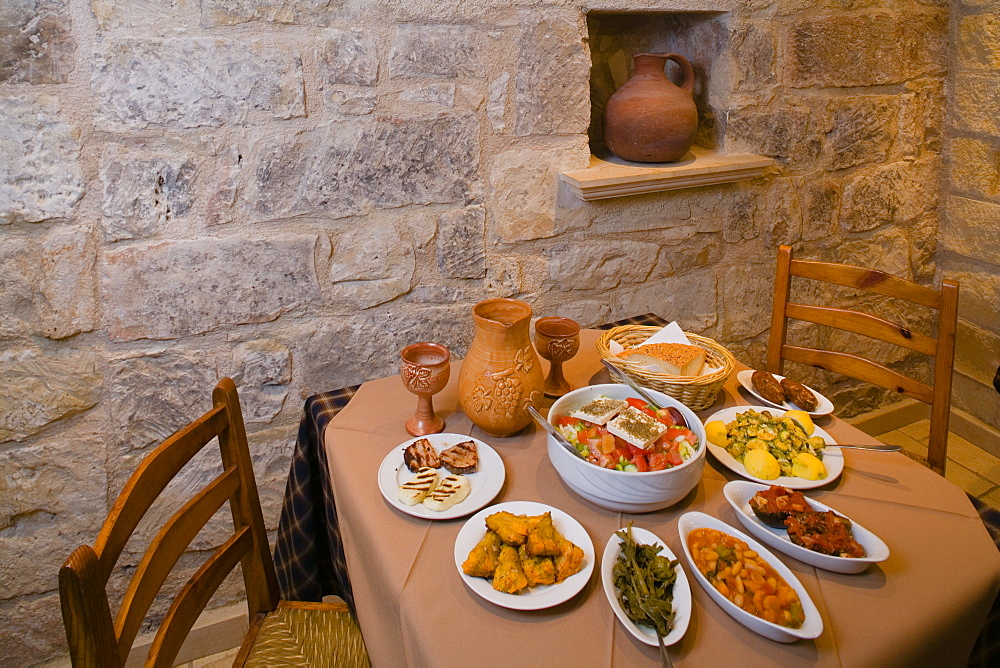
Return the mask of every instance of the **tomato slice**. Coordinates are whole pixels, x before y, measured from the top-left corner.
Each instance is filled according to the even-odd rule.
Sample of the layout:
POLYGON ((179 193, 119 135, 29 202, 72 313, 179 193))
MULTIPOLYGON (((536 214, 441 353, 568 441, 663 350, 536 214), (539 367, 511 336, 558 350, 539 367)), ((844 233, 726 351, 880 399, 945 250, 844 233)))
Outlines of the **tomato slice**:
POLYGON ((637 472, 646 472, 650 471, 650 467, 645 456, 641 454, 637 454, 632 457, 632 462, 637 468, 637 472))
POLYGON ((653 471, 665 470, 671 466, 668 460, 667 454, 663 453, 650 453, 647 458, 650 470, 653 471))
POLYGON ((625 441, 626 448, 629 453, 629 457, 634 456, 645 456, 649 452, 647 449, 641 448, 625 441))
POLYGON ((683 436, 692 446, 697 443, 698 439, 693 432, 685 427, 673 426, 674 427, 669 427, 664 436, 668 441, 674 441, 679 436, 683 436))
POLYGON ((607 453, 613 451, 617 447, 614 436, 607 432, 601 433, 601 442, 599 446, 601 453, 607 453))
POLYGON ((669 409, 661 409, 656 412, 656 418, 663 424, 669 427, 677 424, 677 423, 669 409))
POLYGON ((564 426, 571 425, 579 421, 580 419, 568 416, 560 417, 556 422, 557 426, 564 426))
POLYGON ((627 405, 640 409, 646 408, 648 404, 643 400, 637 398, 631 397, 627 397, 625 401, 629 404, 627 405))
POLYGON ((666 457, 666 461, 672 466, 677 466, 683 463, 683 459, 680 454, 680 453, 675 450, 671 450, 666 453, 662 456, 666 457))
POLYGON ((597 427, 592 427, 581 430, 577 433, 577 437, 580 442, 584 442, 588 441, 597 437, 597 427))

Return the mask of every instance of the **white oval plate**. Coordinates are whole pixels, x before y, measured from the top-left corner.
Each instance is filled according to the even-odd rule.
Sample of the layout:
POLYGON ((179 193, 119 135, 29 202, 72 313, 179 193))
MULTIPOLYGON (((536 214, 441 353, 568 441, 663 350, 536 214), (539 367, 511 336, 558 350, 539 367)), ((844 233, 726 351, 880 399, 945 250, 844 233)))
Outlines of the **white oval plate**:
MULTIPOLYGON (((793 543, 784 529, 773 528, 763 523, 754 513, 748 502, 758 491, 767 490, 770 485, 739 481, 731 481, 724 487, 724 493, 727 500, 737 513, 742 524, 756 537, 768 545, 798 560, 815 567, 834 572, 849 574, 862 572, 871 564, 886 560, 889 555, 889 548, 880 538, 852 520, 852 532, 855 539, 865 550, 865 556, 858 558, 838 557, 818 553, 793 543)), ((815 510, 821 512, 832 511, 841 516, 846 517, 841 513, 809 497, 806 502, 815 510)))
POLYGON ((696 579, 710 596, 725 612, 751 630, 765 637, 779 642, 790 643, 802 639, 813 639, 819 637, 823 630, 823 620, 805 588, 790 570, 768 550, 752 538, 719 520, 700 512, 690 512, 681 516, 678 521, 678 528, 684 552, 696 579), (764 559, 796 592, 802 605, 805 618, 803 626, 798 629, 787 628, 767 621, 742 609, 720 593, 696 567, 688 546, 688 534, 696 528, 707 528, 717 530, 744 541, 764 559))
POLYGON ((502 607, 519 610, 534 610, 548 608, 567 601, 581 591, 590 578, 594 568, 595 554, 592 540, 582 525, 565 512, 545 504, 527 501, 501 503, 485 508, 466 521, 456 539, 454 553, 455 563, 460 576, 468 587, 475 593, 486 600, 502 607), (568 540, 580 547, 584 553, 584 564, 582 570, 558 584, 534 586, 515 595, 495 590, 488 579, 465 575, 462 565, 472 550, 484 536, 486 531, 485 517, 499 511, 507 511, 513 514, 534 516, 550 512, 555 528, 568 540))
MULTIPOLYGON (((762 402, 770 406, 781 408, 788 410, 799 409, 799 407, 789 402, 785 402, 781 404, 774 403, 760 396, 754 389, 752 385, 751 378, 754 371, 753 369, 738 371, 737 379, 745 389, 762 402)), ((811 412, 807 411, 810 416, 823 416, 831 413, 834 409, 832 402, 819 392, 809 386, 805 386, 814 394, 817 400, 817 406, 815 410, 811 412)), ((775 378, 779 381, 785 378, 784 376, 773 374, 775 378)))
MULTIPOLYGON (((606 546, 602 557, 601 572, 603 588, 612 608, 622 625, 639 641, 652 646, 658 646, 655 630, 651 626, 638 625, 627 616, 618 599, 618 591, 614 584, 612 571, 620 553, 620 546, 623 541, 617 534, 612 534, 606 546)), ((673 628, 664 638, 664 645, 671 645, 679 641, 686 632, 691 619, 692 601, 690 586, 684 569, 679 562, 675 567, 676 577, 673 589, 672 605, 675 615, 673 628)), ((637 543, 649 545, 658 543, 663 546, 657 553, 672 560, 678 559, 665 543, 650 531, 632 526, 632 537, 637 543)))
MULTIPOLYGON (((388 453, 379 467, 378 476, 379 489, 388 503, 405 513, 422 518, 436 520, 459 518, 479 510, 491 502, 501 490, 505 479, 505 467, 501 458, 492 447, 480 440, 467 435, 447 433, 439 433, 411 439, 401 444, 388 453), (434 511, 421 504, 409 506, 398 500, 398 487, 417 476, 403 462, 403 451, 420 438, 426 438, 438 452, 461 442, 472 440, 477 444, 478 468, 476 472, 465 475, 471 487, 469 496, 446 511, 434 511)), ((442 478, 451 474, 443 467, 437 470, 442 478)))
MULTIPOLYGON (((827 477, 819 480, 808 480, 803 478, 788 476, 781 476, 773 480, 766 480, 749 475, 742 463, 738 461, 725 449, 706 441, 707 450, 722 464, 742 477, 758 482, 783 486, 787 488, 800 490, 820 487, 836 480, 842 474, 844 466, 843 454, 833 438, 823 429, 815 426, 813 436, 822 436, 827 444, 823 451, 822 460, 827 469, 827 477)), ((720 410, 706 419, 705 423, 718 420, 727 424, 736 419, 737 414, 752 409, 760 412, 766 410, 774 413, 774 408, 759 406, 738 406, 720 410)))

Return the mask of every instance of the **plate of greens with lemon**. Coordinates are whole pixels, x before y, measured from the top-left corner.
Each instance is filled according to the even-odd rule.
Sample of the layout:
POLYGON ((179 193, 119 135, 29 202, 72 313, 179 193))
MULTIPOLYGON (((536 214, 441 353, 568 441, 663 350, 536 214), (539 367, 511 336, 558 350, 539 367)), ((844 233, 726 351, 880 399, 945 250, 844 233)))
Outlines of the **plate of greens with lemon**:
POLYGON ((722 464, 739 475, 751 480, 779 485, 792 489, 811 489, 825 485, 839 478, 844 468, 843 455, 835 440, 824 430, 815 426, 807 413, 797 410, 787 411, 759 406, 738 406, 721 410, 710 416, 705 422, 707 450, 722 464))

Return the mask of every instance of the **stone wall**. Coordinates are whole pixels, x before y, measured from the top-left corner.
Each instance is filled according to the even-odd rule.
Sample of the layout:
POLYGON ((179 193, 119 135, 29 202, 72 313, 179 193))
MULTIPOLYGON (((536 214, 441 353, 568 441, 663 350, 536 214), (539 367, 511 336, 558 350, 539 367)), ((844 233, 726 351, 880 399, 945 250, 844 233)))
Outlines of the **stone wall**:
POLYGON ((985 0, 954 1, 951 24, 954 65, 949 73, 946 187, 938 262, 942 275, 957 278, 961 283, 953 397, 953 405, 966 411, 986 424, 1000 444, 1000 395, 993 389, 992 380, 1000 361, 1000 105, 1000 2, 985 0))
MULTIPOLYGON (((470 306, 490 296, 518 296, 533 304, 538 315, 563 314, 590 325, 653 310, 727 344, 746 364, 761 364, 768 325, 775 249, 791 242, 805 255, 868 264, 929 283, 934 279, 947 14, 944 0, 644 0, 561 0, 521 6, 490 0, 457 3, 375 0, 7 0, 0 10, 0 564, 0 664, 34 663, 65 652, 55 575, 74 546, 91 540, 127 476, 150 446, 207 408, 213 382, 230 374, 241 389, 267 526, 274 530, 302 400, 309 394, 393 373, 404 344, 431 338, 463 354, 471 339, 470 306), (713 10, 725 56, 713 68, 713 130, 723 150, 761 153, 777 159, 774 173, 756 181, 583 204, 558 185, 558 172, 587 165, 591 62, 587 10, 713 10)), ((883 403, 886 396, 810 373, 848 415, 883 403)), ((153 515, 161 518, 180 497, 218 468, 208 455, 192 463, 153 515)), ((179 567, 182 577, 217 543, 225 518, 198 537, 179 567)), ((116 592, 140 556, 130 545, 110 583, 116 592)), ((989 208, 993 192, 952 199, 952 206, 989 208)), ((987 157, 993 149, 976 130, 964 142, 987 157)), ((232 601, 240 588, 230 581, 216 602, 232 601)))

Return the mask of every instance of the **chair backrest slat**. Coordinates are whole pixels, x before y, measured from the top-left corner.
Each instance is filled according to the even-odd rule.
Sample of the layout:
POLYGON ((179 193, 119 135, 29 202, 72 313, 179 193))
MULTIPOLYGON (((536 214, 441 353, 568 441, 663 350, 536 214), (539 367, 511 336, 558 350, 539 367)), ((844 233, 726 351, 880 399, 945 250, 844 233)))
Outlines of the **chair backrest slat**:
POLYGON ((216 405, 213 409, 172 435, 145 457, 120 493, 95 542, 94 548, 100 559, 104 578, 108 578, 124 547, 142 518, 162 491, 191 458, 199 452, 204 446, 228 427, 228 420, 225 407, 216 405))
POLYGON ((878 270, 848 265, 802 260, 791 260, 790 275, 813 279, 859 289, 901 299, 937 309, 941 308, 941 295, 938 290, 913 283, 878 270))
POLYGON ((867 313, 852 310, 793 303, 788 303, 786 309, 786 317, 828 326, 863 335, 928 355, 935 355, 937 351, 937 340, 867 313))
POLYGON ((786 360, 820 367, 900 392, 931 405, 931 421, 927 460, 932 469, 943 475, 947 458, 948 427, 959 287, 957 281, 943 280, 940 290, 925 286, 875 270, 849 265, 792 259, 792 248, 783 244, 778 250, 771 324, 767 354, 767 368, 774 373, 783 374, 786 360), (873 361, 841 352, 787 345, 788 319, 797 319, 858 334, 897 345, 935 358, 933 387, 916 381, 873 361), (937 310, 938 325, 936 338, 912 331, 908 328, 867 313, 825 306, 790 303, 792 276, 830 283, 902 300, 937 310))
POLYGON ((154 638, 145 666, 170 668, 190 630, 213 595, 225 578, 255 545, 249 528, 245 527, 236 532, 209 557, 183 587, 174 600, 154 638))
POLYGON ((94 547, 82 546, 71 555, 60 572, 60 594, 71 657, 77 665, 123 666, 139 626, 170 572, 198 532, 227 500, 232 510, 234 533, 198 570, 175 598, 159 629, 150 654, 153 663, 169 665, 198 616, 219 585, 237 563, 241 563, 251 619, 274 610, 280 597, 260 505, 238 395, 232 379, 224 378, 213 391, 213 408, 168 438, 144 458, 122 490, 100 532, 94 547), (111 572, 126 543, 158 496, 198 451, 217 437, 224 472, 199 491, 159 529, 133 577, 115 621, 111 613, 106 588, 111 572))
POLYGON ((176 512, 155 536, 133 576, 118 613, 115 625, 120 654, 124 660, 127 656, 148 610, 160 588, 166 580, 171 570, 192 540, 237 489, 239 485, 239 476, 235 467, 231 467, 221 474, 176 512))
POLYGON ((933 396, 930 387, 861 357, 847 353, 786 345, 782 351, 782 356, 787 360, 817 367, 845 375, 895 391, 926 403, 931 403, 933 396))

